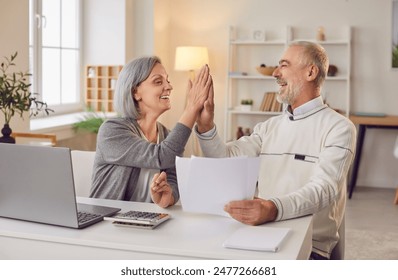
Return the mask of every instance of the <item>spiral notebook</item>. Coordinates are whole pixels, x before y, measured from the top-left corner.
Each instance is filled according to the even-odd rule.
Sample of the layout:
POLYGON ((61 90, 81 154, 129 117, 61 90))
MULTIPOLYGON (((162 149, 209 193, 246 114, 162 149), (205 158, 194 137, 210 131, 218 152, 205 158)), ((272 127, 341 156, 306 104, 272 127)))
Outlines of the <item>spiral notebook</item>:
POLYGON ((247 250, 264 251, 277 252, 283 244, 283 242, 287 237, 290 231, 290 228, 276 228, 264 226, 244 226, 235 231, 231 236, 224 241, 223 246, 227 248, 240 249, 247 250))

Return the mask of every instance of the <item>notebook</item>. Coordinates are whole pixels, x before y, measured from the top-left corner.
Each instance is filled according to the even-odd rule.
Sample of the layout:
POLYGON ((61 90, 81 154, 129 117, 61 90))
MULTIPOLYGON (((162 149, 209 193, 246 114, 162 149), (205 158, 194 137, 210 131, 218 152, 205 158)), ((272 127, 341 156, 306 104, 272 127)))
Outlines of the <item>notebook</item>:
POLYGON ((228 238, 224 241, 223 246, 227 248, 261 251, 267 251, 276 252, 279 250, 282 243, 290 231, 290 228, 276 228, 264 226, 243 226, 237 230, 228 238))
POLYGON ((122 210, 117 208, 77 203, 75 193, 72 165, 71 154, 69 148, 35 146, 0 143, 0 217, 2 217, 74 228, 83 228, 102 221, 105 216, 110 216, 122 210), (85 221, 79 223, 78 218, 82 214, 87 217, 85 221))

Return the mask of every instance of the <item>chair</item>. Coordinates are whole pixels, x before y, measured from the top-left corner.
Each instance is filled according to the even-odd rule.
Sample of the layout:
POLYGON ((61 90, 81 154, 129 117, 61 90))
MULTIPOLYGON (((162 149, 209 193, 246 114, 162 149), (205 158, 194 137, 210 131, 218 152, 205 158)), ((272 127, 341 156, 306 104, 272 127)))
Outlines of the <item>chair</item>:
POLYGON ((338 231, 339 235, 339 240, 334 249, 333 249, 331 254, 330 257, 331 260, 344 260, 345 248, 345 218, 344 216, 338 231))
POLYGON ((88 197, 91 188, 92 182, 91 183, 92 170, 94 162, 95 155, 95 151, 89 151, 71 150, 72 165, 74 177, 76 196, 88 197))
POLYGON ((38 145, 43 146, 52 146, 52 147, 56 146, 57 139, 55 134, 42 134, 38 133, 18 132, 14 132, 10 135, 15 139, 17 145, 18 144, 38 145))

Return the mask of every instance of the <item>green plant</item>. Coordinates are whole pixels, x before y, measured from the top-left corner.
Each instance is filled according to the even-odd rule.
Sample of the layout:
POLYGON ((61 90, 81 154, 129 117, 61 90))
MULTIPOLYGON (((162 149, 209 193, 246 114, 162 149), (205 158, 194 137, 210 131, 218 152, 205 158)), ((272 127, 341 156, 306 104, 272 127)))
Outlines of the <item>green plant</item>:
POLYGON ((5 61, 1 62, 0 67, 0 111, 4 114, 5 124, 9 124, 12 118, 15 114, 19 114, 23 119, 23 113, 30 110, 30 116, 35 116, 44 111, 47 115, 54 111, 48 108, 46 103, 39 100, 37 100, 37 93, 30 92, 30 87, 29 78, 30 74, 26 72, 12 72, 11 68, 15 66, 15 59, 18 53, 17 52, 9 58, 5 56, 5 61))
POLYGON ((251 99, 245 99, 241 100, 241 105, 253 105, 253 100, 251 99))
POLYGON ((90 109, 88 109, 88 113, 85 115, 81 121, 74 124, 73 126, 76 131, 81 130, 89 132, 95 133, 97 134, 99 129, 102 124, 106 119, 105 117, 102 117, 95 112, 94 112, 90 109))
POLYGON ((392 54, 392 67, 397 68, 398 68, 398 45, 396 45, 393 47, 392 54))

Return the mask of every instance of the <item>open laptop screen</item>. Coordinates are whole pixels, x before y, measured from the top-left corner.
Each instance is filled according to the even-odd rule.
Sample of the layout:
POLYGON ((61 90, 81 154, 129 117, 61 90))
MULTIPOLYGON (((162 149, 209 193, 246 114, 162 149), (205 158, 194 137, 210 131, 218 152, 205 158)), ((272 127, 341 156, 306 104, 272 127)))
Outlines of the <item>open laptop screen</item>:
MULTIPOLYGON (((75 194, 71 157, 69 148, 56 147, 45 147, 24 145, 6 144, 0 143, 0 216, 17 219, 63 226, 77 228, 79 228, 77 217, 77 206, 75 194)), ((120 210, 116 208, 108 210, 112 213, 100 213, 104 216, 112 214, 120 210)))

